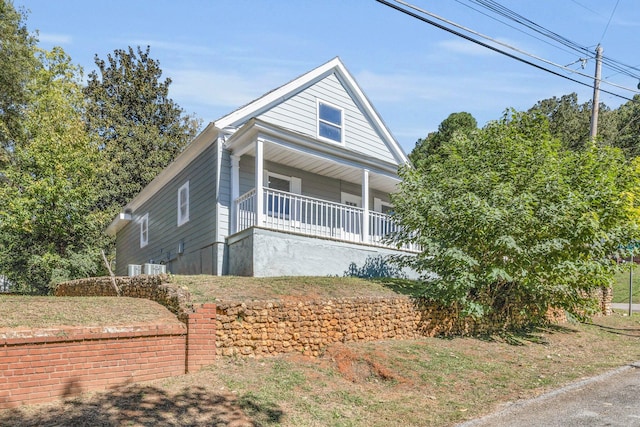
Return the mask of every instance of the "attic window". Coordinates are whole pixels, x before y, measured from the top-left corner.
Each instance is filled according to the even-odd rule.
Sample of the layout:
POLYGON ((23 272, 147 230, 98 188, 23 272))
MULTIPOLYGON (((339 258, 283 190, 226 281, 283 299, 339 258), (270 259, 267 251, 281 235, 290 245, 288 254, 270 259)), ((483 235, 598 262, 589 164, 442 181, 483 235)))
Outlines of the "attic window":
POLYGON ((342 143, 343 141, 343 110, 322 101, 318 101, 318 136, 335 142, 342 143))

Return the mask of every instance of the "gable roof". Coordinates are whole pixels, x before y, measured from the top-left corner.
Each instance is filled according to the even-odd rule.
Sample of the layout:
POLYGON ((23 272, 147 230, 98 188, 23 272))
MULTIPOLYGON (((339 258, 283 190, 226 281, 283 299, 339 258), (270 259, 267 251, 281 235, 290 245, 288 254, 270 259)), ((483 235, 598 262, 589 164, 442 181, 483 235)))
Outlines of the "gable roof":
POLYGON ((372 104, 342 62, 338 56, 326 63, 271 91, 251 102, 216 120, 214 124, 217 129, 235 128, 297 94, 330 75, 334 73, 352 98, 371 122, 373 127, 381 137, 399 164, 408 163, 408 158, 372 104))
MULTIPOLYGON (((334 73, 351 97, 370 120, 373 126, 393 155, 398 165, 409 163, 408 158, 360 87, 339 58, 336 57, 326 63, 273 90, 207 125, 184 150, 123 208, 123 212, 134 211, 148 200, 205 150, 215 142, 219 135, 224 135, 230 130, 234 131, 241 125, 330 75, 334 73)), ((115 235, 124 224, 131 219, 128 213, 120 213, 105 230, 108 235, 115 235)))

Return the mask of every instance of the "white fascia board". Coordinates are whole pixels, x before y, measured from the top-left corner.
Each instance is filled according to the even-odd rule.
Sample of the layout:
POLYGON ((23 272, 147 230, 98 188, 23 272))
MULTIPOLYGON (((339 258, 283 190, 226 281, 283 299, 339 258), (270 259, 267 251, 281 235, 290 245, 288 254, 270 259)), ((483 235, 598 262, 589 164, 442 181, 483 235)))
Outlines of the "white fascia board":
POLYGON ((216 125, 220 130, 226 127, 241 126, 246 121, 255 117, 272 106, 284 101, 292 96, 334 72, 358 104, 365 110, 365 114, 373 120, 375 126, 387 143, 399 165, 409 163, 408 157, 395 139, 382 119, 353 77, 339 58, 336 57, 326 63, 253 101, 216 121, 216 125))
POLYGON ((396 159, 401 164, 409 163, 407 155, 393 136, 388 128, 366 95, 357 83, 354 78, 342 63, 340 63, 340 67, 341 73, 339 74, 348 90, 356 99, 365 110, 368 116, 373 120, 376 127, 386 140, 396 159))
MULTIPOLYGON (((123 207, 123 211, 134 211, 147 201, 196 158, 208 147, 216 141, 219 130, 214 123, 209 123, 205 129, 198 134, 176 158, 164 169, 125 206, 123 207)), ((119 218, 125 213, 119 213, 105 231, 108 235, 115 235, 124 225, 119 218)))
POLYGON ((127 212, 121 212, 115 217, 107 228, 106 227, 105 233, 110 236, 114 236, 127 224, 132 220, 132 215, 127 212))
POLYGON ((210 123, 201 133, 197 135, 191 143, 187 146, 183 152, 178 155, 174 161, 161 171, 159 175, 155 178, 132 200, 124 207, 134 211, 138 208, 172 179, 203 152, 208 147, 216 141, 218 130, 214 123, 210 123))
POLYGON ((245 121, 253 117, 270 106, 276 104, 285 100, 293 94, 298 92, 306 87, 332 73, 336 69, 340 69, 344 70, 344 66, 338 57, 336 57, 326 63, 310 71, 282 86, 267 93, 261 97, 238 109, 231 113, 216 120, 216 125, 221 129, 230 126, 236 126, 240 125, 245 121))

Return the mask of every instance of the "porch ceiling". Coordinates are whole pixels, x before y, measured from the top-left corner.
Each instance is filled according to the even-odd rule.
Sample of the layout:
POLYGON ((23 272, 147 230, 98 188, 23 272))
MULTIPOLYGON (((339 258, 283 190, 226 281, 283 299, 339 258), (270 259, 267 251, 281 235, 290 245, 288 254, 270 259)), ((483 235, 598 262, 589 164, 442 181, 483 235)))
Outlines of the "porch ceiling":
POLYGON ((369 188, 389 193, 395 193, 400 180, 397 174, 397 166, 379 159, 372 155, 357 153, 336 145, 320 143, 314 138, 269 123, 263 122, 254 118, 229 135, 225 145, 235 156, 251 155, 255 153, 256 140, 260 139, 263 143, 263 156, 266 160, 304 170, 312 173, 329 177, 360 185, 362 184, 363 169, 369 169, 369 188))
MULTIPOLYGON (((304 170, 316 174, 357 184, 362 184, 362 175, 363 167, 346 163, 342 163, 332 159, 313 154, 272 143, 265 143, 264 158, 269 161, 304 170)), ((397 191, 397 186, 400 181, 398 178, 370 171, 369 178, 369 184, 370 188, 382 191, 388 193, 393 193, 397 191)))

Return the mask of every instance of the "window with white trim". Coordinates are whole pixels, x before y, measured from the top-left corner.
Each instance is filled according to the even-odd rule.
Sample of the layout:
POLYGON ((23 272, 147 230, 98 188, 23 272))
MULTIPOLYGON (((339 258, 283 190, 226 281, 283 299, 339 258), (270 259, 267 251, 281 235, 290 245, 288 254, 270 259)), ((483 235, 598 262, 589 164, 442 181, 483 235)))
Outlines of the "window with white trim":
MULTIPOLYGON (((342 212, 340 218, 341 226, 344 238, 351 240, 355 238, 355 236, 361 233, 362 229, 362 214, 359 209, 347 209, 342 212)), ((362 197, 351 193, 341 192, 341 203, 352 208, 362 208, 362 197)))
POLYGON ((149 226, 148 213, 147 213, 139 220, 140 228, 140 248, 147 246, 149 237, 149 226))
POLYGON ((318 126, 318 137, 342 144, 343 143, 344 125, 344 115, 342 109, 325 102, 318 100, 317 104, 318 126))
POLYGON ((390 203, 382 200, 378 198, 374 198, 374 211, 382 213, 389 215, 393 212, 393 205, 390 203))
POLYGON ((341 203, 352 207, 362 207, 362 197, 357 195, 351 194, 352 193, 341 192, 341 203))
POLYGON ((381 210, 380 211, 385 214, 390 215, 392 212, 393 214, 393 207, 391 204, 383 202, 381 206, 381 210))
MULTIPOLYGON (((298 194, 301 194, 301 179, 297 177, 283 175, 264 170, 264 181, 267 188, 283 192, 298 194)), ((268 214, 289 219, 290 209, 290 202, 291 196, 282 194, 269 192, 267 199, 268 214)))
POLYGON ((177 202, 177 209, 178 213, 177 218, 177 225, 180 226, 189 221, 189 180, 186 183, 182 185, 178 191, 177 202))

